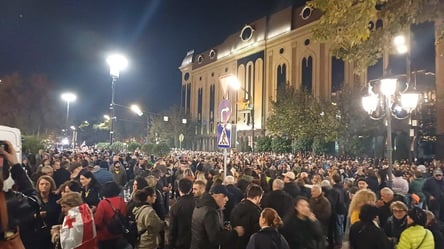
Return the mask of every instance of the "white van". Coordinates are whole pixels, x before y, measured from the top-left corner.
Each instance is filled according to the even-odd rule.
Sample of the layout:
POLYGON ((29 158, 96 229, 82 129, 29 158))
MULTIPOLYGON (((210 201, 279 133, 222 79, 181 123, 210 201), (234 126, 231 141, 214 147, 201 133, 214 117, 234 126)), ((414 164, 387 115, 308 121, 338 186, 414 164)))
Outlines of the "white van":
MULTIPOLYGON (((9 141, 14 147, 16 151, 17 155, 17 159, 18 159, 20 163, 22 159, 22 142, 21 133, 19 129, 6 126, 1 126, 0 124, 0 141, 9 141)), ((2 188, 6 191, 11 188, 14 183, 14 182, 10 176, 9 178, 4 181, 4 188, 2 188)))

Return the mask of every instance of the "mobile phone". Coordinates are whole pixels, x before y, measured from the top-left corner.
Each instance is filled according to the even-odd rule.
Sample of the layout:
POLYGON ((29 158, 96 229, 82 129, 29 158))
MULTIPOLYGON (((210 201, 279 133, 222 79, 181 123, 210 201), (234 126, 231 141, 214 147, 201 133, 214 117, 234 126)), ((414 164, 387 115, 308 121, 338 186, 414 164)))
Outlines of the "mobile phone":
MULTIPOLYGON (((9 148, 7 143, 4 141, 0 140, 0 147, 4 149, 5 151, 9 152, 9 148)), ((0 169, 2 169, 5 165, 6 167, 6 161, 3 155, 0 155, 0 169)), ((1 177, 3 176, 1 175, 0 175, 1 177)), ((2 173, 1 171, 0 173, 2 173)))
POLYGON ((9 152, 9 148, 8 143, 5 142, 7 141, 0 140, 0 147, 4 149, 5 151, 9 152))

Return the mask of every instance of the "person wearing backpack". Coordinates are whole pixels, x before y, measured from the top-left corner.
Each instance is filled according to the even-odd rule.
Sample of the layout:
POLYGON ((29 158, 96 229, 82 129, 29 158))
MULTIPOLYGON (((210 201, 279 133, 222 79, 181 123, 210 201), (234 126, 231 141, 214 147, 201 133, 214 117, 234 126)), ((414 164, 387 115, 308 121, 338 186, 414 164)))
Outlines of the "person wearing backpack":
POLYGON ((121 189, 119 185, 113 181, 104 184, 102 188, 102 194, 104 199, 99 202, 94 217, 96 225, 98 245, 99 245, 99 249, 130 249, 133 247, 125 240, 124 236, 126 232, 126 220, 127 207, 125 202, 122 197, 119 196, 121 189))
POLYGON ((133 210, 133 214, 134 214, 140 236, 140 239, 137 244, 135 248, 138 249, 157 249, 159 245, 158 244, 160 233, 164 228, 164 223, 159 217, 156 213, 152 206, 155 202, 157 197, 155 188, 151 187, 146 187, 141 190, 137 190, 134 196, 136 204, 133 210))

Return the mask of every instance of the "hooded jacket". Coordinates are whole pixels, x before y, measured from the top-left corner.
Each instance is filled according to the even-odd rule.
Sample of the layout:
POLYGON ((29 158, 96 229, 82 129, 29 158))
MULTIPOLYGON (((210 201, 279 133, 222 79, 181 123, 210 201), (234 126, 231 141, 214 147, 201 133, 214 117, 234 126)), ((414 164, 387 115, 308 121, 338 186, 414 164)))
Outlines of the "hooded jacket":
POLYGON ((133 213, 135 217, 137 224, 138 231, 147 231, 141 234, 139 243, 136 247, 136 249, 157 249, 158 245, 157 240, 158 242, 159 232, 163 229, 164 223, 157 215, 153 208, 149 204, 145 204, 140 206, 136 206, 133 210, 133 213))
POLYGON ((224 245, 228 243, 237 236, 237 232, 224 229, 223 224, 223 212, 219 208, 213 197, 206 192, 201 198, 197 200, 193 213, 191 230, 192 236, 191 245, 190 249, 215 249, 219 248, 219 245, 224 245))

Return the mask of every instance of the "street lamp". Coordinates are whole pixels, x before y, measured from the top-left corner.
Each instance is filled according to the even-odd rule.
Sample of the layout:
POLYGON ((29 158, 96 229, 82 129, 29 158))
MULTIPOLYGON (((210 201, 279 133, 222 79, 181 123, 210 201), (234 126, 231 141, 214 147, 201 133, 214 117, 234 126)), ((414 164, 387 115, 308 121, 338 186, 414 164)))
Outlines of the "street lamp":
POLYGON ((110 109, 112 117, 111 116, 110 123, 110 144, 113 144, 114 129, 115 109, 114 111, 115 100, 114 102, 115 92, 115 84, 120 75, 120 71, 125 69, 127 67, 128 63, 127 59, 122 55, 116 54, 112 55, 110 55, 106 60, 109 66, 110 70, 110 75, 112 78, 112 91, 110 109))
MULTIPOLYGON (((252 127, 251 128, 252 132, 251 147, 252 152, 254 152, 254 134, 255 128, 254 107, 254 100, 252 97, 251 93, 246 89, 241 86, 240 82, 237 77, 232 74, 231 74, 220 77, 220 82, 221 80, 222 84, 226 84, 232 89, 236 91, 240 90, 244 91, 247 96, 247 101, 251 101, 247 107, 251 115, 251 123, 252 127)), ((236 140, 237 142, 237 137, 236 140)))
POLYGON ((392 160, 392 154, 393 150, 392 145, 392 117, 399 119, 404 119, 410 116, 411 112, 416 108, 419 98, 419 94, 412 92, 407 92, 408 88, 408 82, 405 89, 402 90, 398 89, 398 79, 394 77, 387 78, 384 78, 378 81, 373 81, 369 82, 369 91, 367 96, 362 97, 362 101, 363 107, 373 120, 379 120, 385 118, 387 127, 387 140, 386 147, 387 145, 388 173, 389 178, 387 185, 392 188, 392 173, 393 169, 392 160))
POLYGON ((70 126, 70 128, 72 131, 72 149, 75 149, 76 144, 77 140, 77 130, 75 126, 70 126))
POLYGON ((67 105, 66 116, 66 127, 70 126, 69 125, 69 117, 70 103, 75 101, 77 98, 77 96, 73 93, 69 92, 68 92, 61 94, 61 99, 65 101, 67 105))

